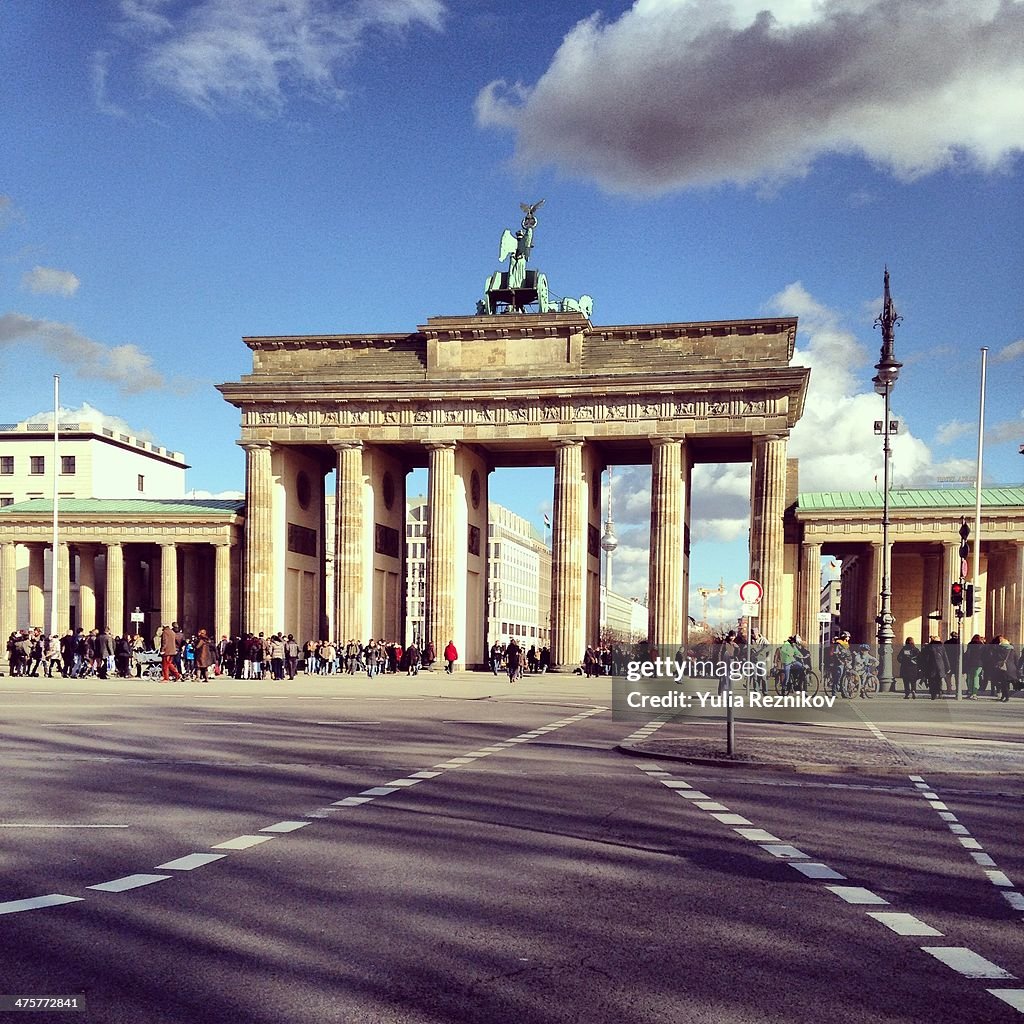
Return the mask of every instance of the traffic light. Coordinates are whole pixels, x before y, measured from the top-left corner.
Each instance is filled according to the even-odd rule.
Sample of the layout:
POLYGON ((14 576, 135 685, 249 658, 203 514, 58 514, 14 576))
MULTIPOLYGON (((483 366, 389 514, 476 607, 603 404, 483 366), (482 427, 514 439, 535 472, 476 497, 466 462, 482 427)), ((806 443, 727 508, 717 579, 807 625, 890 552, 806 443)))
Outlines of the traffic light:
POLYGON ((958 608, 962 605, 964 596, 964 584, 959 582, 954 582, 951 586, 951 592, 950 597, 951 605, 958 608))
POLYGON ((974 613, 974 586, 970 584, 966 585, 965 602, 965 617, 972 617, 974 613))

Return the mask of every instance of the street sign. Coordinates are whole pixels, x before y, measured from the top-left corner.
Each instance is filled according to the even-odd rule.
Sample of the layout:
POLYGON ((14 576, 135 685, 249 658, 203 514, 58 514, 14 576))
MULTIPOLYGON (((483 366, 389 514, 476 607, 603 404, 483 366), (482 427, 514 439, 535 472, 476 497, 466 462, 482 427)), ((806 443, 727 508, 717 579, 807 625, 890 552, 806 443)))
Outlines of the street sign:
POLYGON ((130 621, 134 623, 143 622, 145 617, 144 615, 138 607, 130 614, 130 621))
POLYGON ((746 617, 759 617, 759 604, 751 602, 742 604, 742 615, 746 617))
POLYGON ((742 603, 749 604, 758 604, 761 600, 763 596, 763 589, 760 583, 754 580, 747 580, 739 586, 739 596, 742 603))
POLYGON ((830 623, 832 616, 830 612, 819 612, 818 622, 823 624, 830 623))

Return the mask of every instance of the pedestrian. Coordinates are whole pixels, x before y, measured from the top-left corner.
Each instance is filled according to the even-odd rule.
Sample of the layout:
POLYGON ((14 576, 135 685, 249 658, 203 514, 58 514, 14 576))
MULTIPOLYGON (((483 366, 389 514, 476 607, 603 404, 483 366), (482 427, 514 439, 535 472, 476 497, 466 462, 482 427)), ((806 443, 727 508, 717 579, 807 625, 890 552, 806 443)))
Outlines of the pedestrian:
POLYGON ((298 668, 300 649, 298 644, 295 640, 293 634, 288 634, 285 644, 285 668, 287 676, 291 681, 295 679, 298 668))
POLYGON ((512 640, 506 651, 506 668, 510 684, 514 684, 522 673, 522 667, 523 653, 521 648, 515 640, 512 640))
POLYGON ((447 644, 444 651, 444 657, 446 664, 446 672, 452 675, 454 666, 458 659, 458 653, 453 641, 450 639, 447 644))
POLYGON ((975 634, 965 648, 963 654, 963 668, 967 690, 967 700, 976 700, 983 671, 986 653, 986 645, 979 634, 975 634))
POLYGON ((182 675, 174 661, 178 651, 174 628, 164 624, 161 630, 160 639, 160 648, 162 663, 162 682, 168 682, 170 677, 180 681, 182 675))
POLYGON ((922 650, 922 666, 924 675, 926 679, 931 700, 937 700, 941 693, 944 682, 949 672, 949 668, 945 652, 945 645, 939 640, 938 636, 931 636, 928 643, 922 650))
POLYGON ((272 678, 277 681, 283 681, 284 677, 285 641, 280 633, 275 633, 270 638, 268 647, 269 649, 272 678))
POLYGON ((418 674, 420 665, 421 658, 419 649, 415 642, 411 642, 406 649, 407 675, 414 676, 418 674))
POLYGON ((916 685, 920 675, 920 667, 921 651, 916 645, 912 637, 907 636, 903 646, 896 656, 900 674, 903 685, 904 699, 916 699, 916 685))
POLYGON ((999 702, 1009 702, 1011 689, 1018 677, 1018 662, 1017 653, 1012 645, 1005 636, 1000 635, 996 637, 996 648, 998 653, 994 657, 994 677, 999 696, 999 702))
POLYGON ((200 629, 196 638, 194 646, 194 663, 201 681, 209 682, 209 670, 216 662, 216 650, 205 629, 200 629))
POLYGON ((950 633, 946 643, 946 655, 949 666, 949 673, 946 683, 946 692, 950 694, 957 694, 959 687, 959 679, 961 668, 960 636, 956 631, 950 633))

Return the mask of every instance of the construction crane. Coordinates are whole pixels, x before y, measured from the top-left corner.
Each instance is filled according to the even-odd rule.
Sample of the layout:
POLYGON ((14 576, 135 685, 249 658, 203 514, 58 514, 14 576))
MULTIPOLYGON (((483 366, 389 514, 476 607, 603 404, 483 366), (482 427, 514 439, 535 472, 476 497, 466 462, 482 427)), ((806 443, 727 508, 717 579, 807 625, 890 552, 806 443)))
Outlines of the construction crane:
POLYGON ((724 596, 725 592, 724 582, 724 578, 720 578, 720 582, 717 588, 713 589, 702 587, 696 589, 702 601, 702 617, 705 624, 710 626, 708 618, 708 606, 709 598, 713 596, 720 596, 720 628, 724 621, 724 596))

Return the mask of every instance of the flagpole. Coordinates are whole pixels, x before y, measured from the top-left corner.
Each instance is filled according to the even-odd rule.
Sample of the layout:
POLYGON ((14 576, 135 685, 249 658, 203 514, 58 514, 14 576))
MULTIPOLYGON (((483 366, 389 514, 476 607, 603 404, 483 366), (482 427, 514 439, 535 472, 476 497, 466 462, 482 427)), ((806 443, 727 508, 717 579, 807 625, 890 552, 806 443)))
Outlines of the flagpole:
POLYGON ((53 469, 52 514, 51 600, 50 636, 58 634, 58 602, 59 596, 58 573, 60 560, 59 555, 59 521, 58 512, 59 490, 59 375, 54 375, 53 469))
MULTIPOLYGON (((977 456, 977 469, 975 485, 975 517, 973 547, 972 584, 974 599, 971 621, 971 629, 972 635, 978 632, 976 622, 984 595, 979 594, 978 585, 980 570, 981 515, 982 493, 983 447, 987 359, 988 347, 981 347, 981 362, 977 456)), ((982 631, 984 628, 984 620, 982 620, 982 631)))

